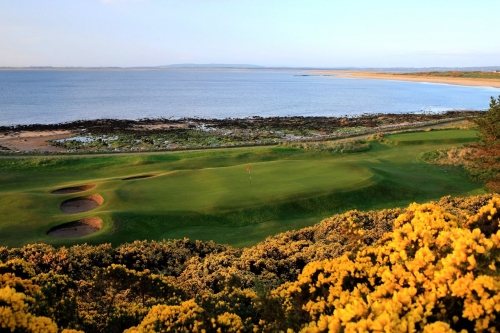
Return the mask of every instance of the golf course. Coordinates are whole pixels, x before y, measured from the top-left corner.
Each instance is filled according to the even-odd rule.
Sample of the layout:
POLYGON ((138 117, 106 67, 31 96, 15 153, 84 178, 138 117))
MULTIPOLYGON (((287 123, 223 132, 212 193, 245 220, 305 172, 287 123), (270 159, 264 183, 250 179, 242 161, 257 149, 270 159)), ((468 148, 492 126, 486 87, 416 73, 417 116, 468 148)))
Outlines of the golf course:
POLYGON ((215 150, 150 154, 136 154, 125 156, 71 156, 19 158, 0 158, 0 234, 4 245, 13 247, 36 243, 59 245, 112 243, 116 245, 137 240, 155 240, 185 238, 214 241, 240 247, 254 245, 268 236, 289 230, 296 230, 319 222, 322 218, 354 209, 367 210, 401 207, 413 202, 424 202, 446 196, 468 196, 486 193, 485 185, 470 180, 461 168, 428 164, 422 158, 422 154, 439 149, 449 149, 477 140, 477 131, 450 129, 386 135, 383 140, 369 142, 369 148, 363 151, 342 153, 282 146, 259 148, 215 150))

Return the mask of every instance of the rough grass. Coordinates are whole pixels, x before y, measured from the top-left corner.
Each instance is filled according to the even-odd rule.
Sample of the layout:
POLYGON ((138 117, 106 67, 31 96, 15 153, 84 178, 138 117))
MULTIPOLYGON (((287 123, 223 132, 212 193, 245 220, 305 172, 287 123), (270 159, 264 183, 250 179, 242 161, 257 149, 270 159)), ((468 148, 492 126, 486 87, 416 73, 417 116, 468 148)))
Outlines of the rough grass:
POLYGON ((318 141, 290 142, 286 142, 281 144, 284 146, 303 149, 309 150, 326 151, 332 153, 350 153, 366 151, 370 149, 371 147, 369 142, 361 140, 343 140, 339 141, 318 141))
POLYGON ((227 151, 214 151, 118 157, 114 156, 89 158, 0 159, 0 229, 1 245, 16 246, 37 242, 65 245, 85 242, 94 244, 110 242, 116 244, 141 239, 155 240, 188 237, 194 239, 213 240, 238 246, 252 245, 273 234, 314 224, 324 217, 352 209, 377 209, 402 206, 414 201, 421 202, 436 199, 446 195, 461 196, 485 193, 484 185, 470 181, 460 169, 427 164, 420 157, 423 153, 439 149, 447 149, 460 145, 448 140, 471 139, 471 131, 453 131, 449 130, 401 134, 399 138, 426 143, 411 145, 389 145, 372 141, 370 150, 351 154, 342 154, 285 147, 227 151), (98 183, 95 188, 85 191, 84 195, 99 194, 104 198, 104 203, 93 211, 69 216, 59 211, 61 201, 83 194, 56 195, 49 193, 58 188, 98 183), (62 223, 93 216, 103 219, 103 228, 94 234, 76 239, 53 239, 46 235, 47 230, 62 223), (142 174, 154 174, 151 178, 125 181, 121 179, 142 174), (251 168, 252 183, 246 169, 249 164, 251 168))

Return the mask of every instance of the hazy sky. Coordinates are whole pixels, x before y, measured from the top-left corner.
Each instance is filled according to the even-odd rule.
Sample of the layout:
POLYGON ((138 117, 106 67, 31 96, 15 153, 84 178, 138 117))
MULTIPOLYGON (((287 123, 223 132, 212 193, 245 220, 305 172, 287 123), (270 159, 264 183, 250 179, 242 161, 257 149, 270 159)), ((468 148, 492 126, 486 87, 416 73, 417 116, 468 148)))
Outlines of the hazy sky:
POLYGON ((153 66, 182 63, 218 63, 253 64, 266 66, 319 67, 384 67, 485 66, 500 65, 500 0, 370 0, 176 0, 0 0, 0 66, 153 66))

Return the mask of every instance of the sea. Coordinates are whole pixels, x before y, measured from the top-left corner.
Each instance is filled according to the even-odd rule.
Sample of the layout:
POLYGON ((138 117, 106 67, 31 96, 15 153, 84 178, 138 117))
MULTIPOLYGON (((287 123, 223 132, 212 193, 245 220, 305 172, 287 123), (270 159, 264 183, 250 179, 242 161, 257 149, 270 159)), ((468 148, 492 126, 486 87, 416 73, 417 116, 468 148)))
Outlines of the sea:
POLYGON ((54 124, 79 120, 164 118, 169 119, 192 118, 212 119, 284 116, 305 116, 352 117, 364 114, 393 113, 434 113, 452 110, 485 110, 489 108, 490 97, 500 95, 500 89, 495 88, 353 78, 335 76, 313 75, 309 72, 300 70, 222 69, 156 69, 12 70, 0 70, 0 125, 54 124))

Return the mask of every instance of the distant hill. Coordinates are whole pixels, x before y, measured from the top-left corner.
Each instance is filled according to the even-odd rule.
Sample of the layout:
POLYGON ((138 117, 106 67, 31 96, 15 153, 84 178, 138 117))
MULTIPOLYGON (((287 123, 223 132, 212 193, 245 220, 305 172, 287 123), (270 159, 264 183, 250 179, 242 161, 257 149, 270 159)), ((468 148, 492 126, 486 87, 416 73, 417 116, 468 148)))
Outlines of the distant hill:
POLYGON ((156 66, 159 68, 266 68, 268 67, 249 64, 170 64, 172 65, 156 66))

